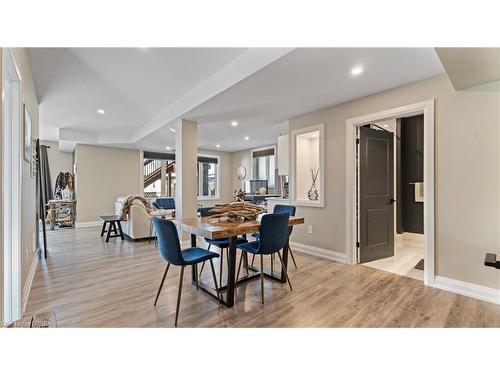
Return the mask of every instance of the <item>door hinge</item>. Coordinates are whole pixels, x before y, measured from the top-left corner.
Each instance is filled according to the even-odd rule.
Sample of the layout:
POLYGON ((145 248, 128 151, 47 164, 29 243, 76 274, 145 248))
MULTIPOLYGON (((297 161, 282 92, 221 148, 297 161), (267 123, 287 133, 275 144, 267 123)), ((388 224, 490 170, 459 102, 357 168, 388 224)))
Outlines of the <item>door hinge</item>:
POLYGON ((356 138, 356 144, 359 145, 360 143, 360 139, 358 138, 356 138))
POLYGON ((360 244, 358 240, 356 243, 356 247, 359 248, 360 246, 360 244))

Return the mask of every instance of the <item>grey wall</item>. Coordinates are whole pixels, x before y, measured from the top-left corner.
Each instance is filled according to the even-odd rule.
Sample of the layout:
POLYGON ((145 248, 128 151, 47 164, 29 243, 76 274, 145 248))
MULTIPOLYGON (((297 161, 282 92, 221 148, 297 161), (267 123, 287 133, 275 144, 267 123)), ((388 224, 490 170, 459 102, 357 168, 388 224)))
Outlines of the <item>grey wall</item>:
POLYGON ((298 207, 298 214, 306 217, 306 224, 295 228, 292 240, 313 246, 345 253, 346 219, 345 213, 346 185, 346 119, 436 98, 436 181, 435 185, 436 201, 436 266, 438 275, 463 281, 500 289, 500 271, 483 267, 484 255, 487 249, 500 249, 500 92, 455 91, 446 75, 442 75, 333 107, 296 117, 290 120, 290 130, 297 129, 321 123, 325 123, 325 208, 298 207), (313 234, 306 234, 307 223, 313 225, 313 234))
POLYGON ((424 153, 424 115, 419 115, 401 119, 401 129, 400 133, 401 151, 399 163, 401 163, 400 173, 401 183, 398 196, 401 204, 401 228, 403 232, 417 233, 424 234, 424 217, 423 202, 415 202, 415 186, 411 183, 418 182, 423 182, 424 163, 423 159, 424 153))
POLYGON ((77 223, 92 222, 97 221, 99 215, 111 215, 115 213, 115 202, 117 197, 133 194, 141 194, 142 167, 141 162, 141 151, 137 150, 76 144, 75 159, 77 166, 77 173, 75 177, 75 185, 77 204, 77 223))

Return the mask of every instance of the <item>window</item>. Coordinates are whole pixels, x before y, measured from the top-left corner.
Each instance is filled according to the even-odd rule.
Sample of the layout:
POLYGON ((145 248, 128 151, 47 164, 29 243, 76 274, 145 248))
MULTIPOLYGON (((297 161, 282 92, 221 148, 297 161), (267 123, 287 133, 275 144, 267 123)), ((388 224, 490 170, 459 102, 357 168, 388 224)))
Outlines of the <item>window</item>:
POLYGON ((199 155, 198 158, 197 168, 198 186, 198 198, 207 198, 218 199, 219 195, 218 188, 218 171, 219 157, 215 156, 203 156, 199 155))
POLYGON ((258 191, 260 187, 266 187, 268 193, 274 193, 275 189, 276 164, 275 147, 271 147, 269 148, 252 150, 252 170, 251 193, 258 191))

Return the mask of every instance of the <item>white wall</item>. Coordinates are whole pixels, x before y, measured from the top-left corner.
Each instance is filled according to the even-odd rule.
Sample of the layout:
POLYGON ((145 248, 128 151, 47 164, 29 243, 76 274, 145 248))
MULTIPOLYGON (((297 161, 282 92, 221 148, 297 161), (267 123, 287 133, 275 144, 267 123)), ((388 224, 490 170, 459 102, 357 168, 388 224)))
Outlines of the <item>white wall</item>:
MULTIPOLYGON (((311 138, 303 135, 299 135, 296 140, 297 153, 296 168, 297 183, 296 186, 296 199, 301 200, 307 200, 308 192, 312 184, 312 178, 311 169, 317 170, 319 167, 319 161, 320 157, 319 150, 319 138, 311 138)), ((320 171, 317 177, 316 189, 318 190, 319 194, 323 194, 320 190, 320 171)))

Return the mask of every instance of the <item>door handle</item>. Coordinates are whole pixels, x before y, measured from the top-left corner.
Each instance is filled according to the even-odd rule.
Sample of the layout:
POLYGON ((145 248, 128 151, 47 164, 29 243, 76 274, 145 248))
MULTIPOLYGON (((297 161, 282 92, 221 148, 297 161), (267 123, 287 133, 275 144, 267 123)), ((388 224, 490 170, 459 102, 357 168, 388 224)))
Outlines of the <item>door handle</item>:
POLYGON ((388 203, 386 204, 391 205, 396 201, 396 200, 392 198, 391 197, 388 203))

